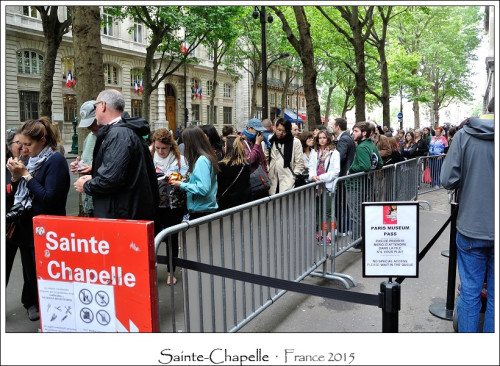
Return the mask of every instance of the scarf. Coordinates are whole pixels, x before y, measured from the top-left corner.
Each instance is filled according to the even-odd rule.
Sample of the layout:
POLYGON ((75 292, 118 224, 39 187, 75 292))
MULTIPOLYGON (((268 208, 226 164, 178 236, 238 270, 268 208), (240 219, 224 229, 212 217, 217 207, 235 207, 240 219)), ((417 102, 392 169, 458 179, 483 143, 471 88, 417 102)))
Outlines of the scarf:
POLYGON ((255 143, 255 138, 256 140, 257 133, 250 133, 245 128, 242 132, 245 137, 247 137, 248 140, 254 143, 255 143))
POLYGON ((163 174, 167 174, 168 173, 168 169, 172 163, 176 160, 175 155, 171 152, 164 158, 160 157, 156 151, 155 150, 153 161, 154 159, 154 164, 157 171, 157 173, 159 169, 163 174))
MULTIPOLYGON (((293 145, 293 141, 294 137, 291 133, 287 133, 282 139, 278 139, 275 133, 271 139, 270 138, 271 148, 274 143, 284 144, 284 150, 283 154, 284 164, 284 168, 286 168, 290 167, 291 159, 292 159, 293 145)), ((269 154, 269 163, 271 158, 271 154, 269 154)), ((277 144, 276 147, 278 147, 277 144)))
POLYGON ((318 176, 325 173, 328 168, 329 167, 325 167, 325 163, 330 154, 330 148, 328 147, 324 147, 326 148, 322 150, 324 151, 318 150, 317 157, 317 174, 318 176))
MULTIPOLYGON (((46 146, 37 156, 29 158, 27 168, 28 172, 33 176, 40 169, 47 159, 51 157, 55 152, 50 146, 46 146)), ((15 195, 14 204, 22 202, 25 209, 30 209, 32 206, 32 201, 30 195, 29 189, 27 187, 27 183, 24 179, 20 179, 18 187, 15 195)))

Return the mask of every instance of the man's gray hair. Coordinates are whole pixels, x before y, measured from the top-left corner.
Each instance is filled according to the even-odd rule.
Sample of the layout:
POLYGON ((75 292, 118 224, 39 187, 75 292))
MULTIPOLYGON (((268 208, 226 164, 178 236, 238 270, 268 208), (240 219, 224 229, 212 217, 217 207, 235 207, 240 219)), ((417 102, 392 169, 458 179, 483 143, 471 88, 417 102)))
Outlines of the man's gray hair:
POLYGON ((99 94, 97 102, 104 101, 109 108, 122 112, 124 111, 125 105, 125 100, 123 96, 118 90, 112 89, 106 89, 99 94))

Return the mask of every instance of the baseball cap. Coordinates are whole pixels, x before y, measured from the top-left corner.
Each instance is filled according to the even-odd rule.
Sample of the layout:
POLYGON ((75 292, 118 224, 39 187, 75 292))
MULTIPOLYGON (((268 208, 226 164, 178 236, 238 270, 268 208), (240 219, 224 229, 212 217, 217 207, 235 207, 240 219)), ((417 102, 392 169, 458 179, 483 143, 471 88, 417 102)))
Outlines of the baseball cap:
POLYGON ((94 105, 96 102, 95 100, 91 100, 84 103, 83 103, 80 109, 80 124, 77 126, 80 128, 87 128, 92 125, 95 119, 96 118, 94 105))
POLYGON ((253 128, 258 131, 266 131, 266 129, 262 124, 261 120, 260 120, 256 118, 252 118, 252 119, 248 121, 247 126, 253 128))

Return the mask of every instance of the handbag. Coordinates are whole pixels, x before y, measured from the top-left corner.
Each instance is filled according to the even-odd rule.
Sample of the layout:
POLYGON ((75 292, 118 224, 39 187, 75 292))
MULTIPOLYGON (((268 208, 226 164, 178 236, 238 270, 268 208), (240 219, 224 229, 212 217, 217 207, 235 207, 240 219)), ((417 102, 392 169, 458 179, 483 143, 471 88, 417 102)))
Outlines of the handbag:
MULTIPOLYGON (((290 166, 287 167, 290 169, 290 170, 295 179, 294 188, 300 187, 307 184, 308 182, 308 175, 299 174, 295 174, 293 170, 292 170, 290 166)), ((284 156, 277 144, 276 147, 278 151, 284 159, 284 156)))
POLYGON ((268 177, 266 173, 263 169, 260 163, 258 167, 254 172, 251 173, 250 178, 250 187, 252 195, 253 200, 261 198, 268 196, 268 191, 270 187, 270 182, 268 177))
POLYGON ((426 183, 430 184, 432 181, 431 175, 430 168, 428 165, 424 170, 423 175, 423 182, 426 183))
MULTIPOLYGON (((187 207, 187 195, 186 191, 175 187, 169 184, 165 178, 158 180, 158 185, 160 197, 159 208, 176 208, 187 207)), ((189 172, 186 175, 182 177, 181 182, 188 182, 189 172)))

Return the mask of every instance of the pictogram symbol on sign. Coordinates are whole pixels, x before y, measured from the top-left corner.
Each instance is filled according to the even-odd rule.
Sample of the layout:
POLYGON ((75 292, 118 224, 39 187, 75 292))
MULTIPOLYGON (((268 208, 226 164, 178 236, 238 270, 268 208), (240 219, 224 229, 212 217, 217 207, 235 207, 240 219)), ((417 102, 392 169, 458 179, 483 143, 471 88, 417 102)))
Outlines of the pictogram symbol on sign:
POLYGON ((82 320, 86 323, 90 323, 93 321, 94 317, 94 315, 92 311, 88 308, 82 308, 80 312, 80 316, 82 320))
POLYGON ((100 324, 104 326, 108 325, 110 322, 111 318, 109 314, 104 310, 99 310, 96 315, 96 318, 99 323, 100 324))
POLYGON ((89 304, 91 303, 93 298, 92 294, 89 290, 85 289, 82 289, 79 294, 80 301, 85 304, 89 304))
POLYGON ((107 306, 109 303, 109 296, 106 292, 102 291, 98 291, 96 294, 95 299, 97 304, 103 307, 107 306))

